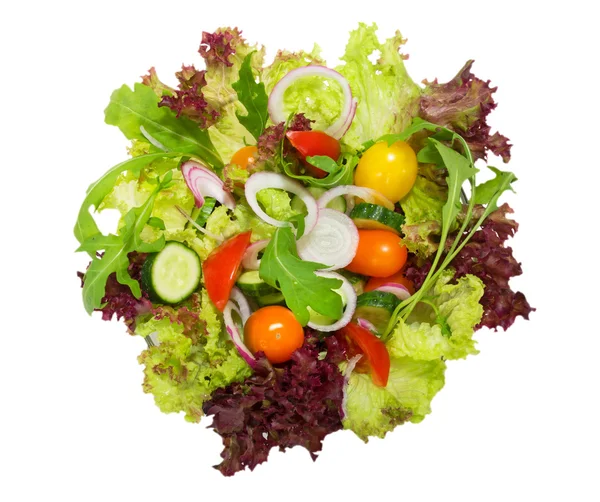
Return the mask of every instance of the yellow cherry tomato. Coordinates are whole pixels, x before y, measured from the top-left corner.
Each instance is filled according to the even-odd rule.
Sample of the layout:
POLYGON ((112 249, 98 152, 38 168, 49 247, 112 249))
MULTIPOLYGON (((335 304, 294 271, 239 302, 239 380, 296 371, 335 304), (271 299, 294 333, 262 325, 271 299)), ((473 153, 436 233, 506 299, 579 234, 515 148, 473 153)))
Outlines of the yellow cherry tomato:
POLYGON ((296 319, 293 313, 288 309, 282 306, 267 306, 256 310, 247 320, 244 327, 244 340, 249 350, 254 353, 262 351, 271 363, 280 363, 289 360, 293 352, 302 346, 304 341, 304 332, 302 326, 296 319))
POLYGON ((367 187, 378 191, 387 197, 391 202, 396 203, 410 191, 416 180, 418 165, 416 155, 412 148, 404 141, 398 141, 389 146, 386 141, 382 141, 370 147, 362 156, 355 171, 354 183, 358 186, 367 187))
POLYGON ((238 165, 241 169, 247 169, 248 165, 252 164, 256 161, 257 151, 257 146, 247 146, 242 148, 235 153, 231 159, 230 163, 238 165))

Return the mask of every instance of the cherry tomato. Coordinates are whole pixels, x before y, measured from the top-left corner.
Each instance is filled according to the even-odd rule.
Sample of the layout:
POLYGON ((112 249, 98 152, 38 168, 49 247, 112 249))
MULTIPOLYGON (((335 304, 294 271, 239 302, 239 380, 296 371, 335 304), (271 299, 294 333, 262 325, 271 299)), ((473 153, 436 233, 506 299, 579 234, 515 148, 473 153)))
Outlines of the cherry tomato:
POLYGON ((418 168, 418 164, 416 154, 408 144, 402 141, 398 141, 389 146, 386 141, 382 141, 372 146, 362 155, 355 172, 354 181, 356 185, 373 189, 378 191, 387 197, 391 202, 396 203, 410 191, 416 180, 418 168))
POLYGON ((390 357, 384 343, 372 333, 368 330, 354 323, 350 323, 340 330, 340 333, 356 344, 361 350, 368 362, 371 370, 371 376, 374 384, 381 387, 385 387, 388 381, 390 368, 390 357))
POLYGON ((374 230, 358 229, 359 241, 357 251, 353 260, 346 268, 349 271, 363 275, 374 277, 388 277, 400 271, 406 262, 408 254, 406 246, 403 245, 400 237, 391 231, 383 230, 374 230))
POLYGON ((316 178, 324 178, 328 173, 308 163, 305 159, 309 156, 326 156, 331 158, 336 161, 340 155, 341 151, 340 144, 338 140, 321 131, 288 131, 286 135, 292 145, 299 153, 308 173, 316 178))
POLYGON ((236 281, 242 259, 245 252, 250 243, 251 230, 237 235, 224 242, 211 253, 202 265, 205 286, 209 297, 218 310, 223 311, 229 299, 232 287, 236 281))
POLYGON ((404 276, 402 271, 387 277, 373 277, 369 279, 364 288, 365 293, 366 292, 374 290, 386 283, 397 283, 402 285, 406 287, 411 295, 415 293, 414 285, 411 281, 404 276))
POLYGON ((247 320, 244 327, 244 337, 246 346, 254 353, 262 351, 271 363, 281 363, 289 360, 293 352, 304 344, 304 332, 301 325, 290 310, 282 306, 273 305, 258 309, 247 320))
POLYGON ((245 146, 236 152, 232 157, 230 163, 238 165, 241 169, 247 169, 248 165, 253 164, 256 160, 258 150, 256 146, 245 146))

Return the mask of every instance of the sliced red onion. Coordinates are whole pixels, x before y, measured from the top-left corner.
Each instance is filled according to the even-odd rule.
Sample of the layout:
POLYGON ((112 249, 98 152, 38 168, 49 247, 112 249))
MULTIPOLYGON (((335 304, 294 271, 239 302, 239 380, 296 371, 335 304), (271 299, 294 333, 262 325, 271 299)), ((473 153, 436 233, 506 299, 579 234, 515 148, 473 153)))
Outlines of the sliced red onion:
POLYGON ((297 248, 299 256, 304 260, 320 263, 328 266, 322 270, 336 270, 348 266, 356 255, 359 241, 359 235, 355 223, 346 215, 336 210, 328 208, 322 208, 319 212, 317 223, 311 232, 304 235, 297 241, 297 248))
POLYGON ((324 132, 337 139, 341 138, 348 129, 353 119, 356 109, 357 102, 353 99, 350 85, 346 78, 336 71, 326 67, 317 65, 311 65, 303 67, 297 68, 290 71, 280 80, 277 83, 270 94, 268 102, 268 109, 271 120, 276 124, 286 121, 288 117, 285 111, 284 100, 285 91, 299 79, 306 77, 317 76, 334 80, 339 83, 342 89, 344 102, 339 116, 336 121, 327 128, 324 132))
POLYGON ((234 209, 236 204, 234 198, 229 192, 225 190, 223 182, 215 173, 208 168, 195 161, 191 160, 184 163, 181 168, 186 183, 194 195, 197 207, 201 207, 204 203, 204 197, 208 196, 213 198, 230 209, 234 209))
POLYGON ((356 366, 358 362, 362 357, 362 354, 358 354, 348 360, 347 366, 343 374, 344 379, 343 382, 343 386, 342 411, 342 418, 346 417, 347 411, 347 398, 348 400, 347 390, 348 384, 352 373, 356 366))
POLYGON ((296 195, 303 201, 306 206, 307 212, 305 219, 305 234, 308 234, 314 227, 317 221, 318 211, 317 202, 307 189, 299 182, 281 174, 270 172, 260 172, 251 175, 245 183, 245 195, 248 203, 255 213, 264 221, 274 226, 279 227, 292 226, 291 222, 277 220, 271 217, 264 212, 257 201, 257 193, 263 189, 272 188, 284 190, 292 193, 296 195))
POLYGON ((411 295, 407 288, 403 285, 399 283, 385 283, 375 289, 378 291, 391 293, 398 297, 401 301, 405 300, 411 296, 411 295))
POLYGON ((357 318, 356 321, 358 325, 370 331, 375 334, 378 334, 378 331, 374 325, 369 321, 365 319, 361 318, 357 318))
POLYGON ((237 325, 234 321, 232 315, 234 311, 242 318, 242 315, 239 310, 231 300, 229 300, 226 306, 223 313, 226 330, 240 355, 253 369, 257 367, 257 362, 254 356, 245 345, 237 325))
POLYGON ((242 265, 244 269, 251 270, 258 270, 260 266, 260 261, 258 257, 259 252, 265 249, 269 242, 267 238, 253 243, 248 247, 245 253, 242 261, 242 265))
POLYGON ((320 325, 309 321, 308 326, 314 329, 324 332, 331 332, 336 331, 347 325, 351 320, 356 308, 357 298, 356 292, 349 281, 344 277, 338 273, 326 271, 317 271, 314 275, 327 278, 339 279, 342 281, 342 285, 339 289, 341 294, 346 300, 346 305, 342 317, 335 323, 328 325, 320 325))
POLYGON ((324 193, 317 201, 319 208, 324 208, 334 199, 340 196, 345 196, 349 195, 360 198, 368 202, 384 206, 388 209, 394 210, 394 204, 382 194, 375 190, 369 188, 352 185, 340 185, 324 193))
POLYGON ((252 313, 248 301, 240 289, 235 286, 233 286, 230 295, 230 299, 237 303, 243 326, 252 313))

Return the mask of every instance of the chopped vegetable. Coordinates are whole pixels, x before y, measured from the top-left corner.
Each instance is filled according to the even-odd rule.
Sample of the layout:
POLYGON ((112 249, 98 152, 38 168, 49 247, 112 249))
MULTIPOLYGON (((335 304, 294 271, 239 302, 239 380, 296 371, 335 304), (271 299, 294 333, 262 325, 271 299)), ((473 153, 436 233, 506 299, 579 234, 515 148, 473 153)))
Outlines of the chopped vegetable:
POLYGON ((230 296, 231 290, 237 278, 242 259, 250 242, 251 232, 249 231, 237 235, 226 241, 213 251, 203 262, 202 267, 204 281, 209 297, 219 311, 223 311, 230 296))
POLYGON ((379 205, 367 203, 360 203, 351 211, 350 215, 358 229, 384 230, 388 230, 400 235, 405 219, 403 215, 379 205))

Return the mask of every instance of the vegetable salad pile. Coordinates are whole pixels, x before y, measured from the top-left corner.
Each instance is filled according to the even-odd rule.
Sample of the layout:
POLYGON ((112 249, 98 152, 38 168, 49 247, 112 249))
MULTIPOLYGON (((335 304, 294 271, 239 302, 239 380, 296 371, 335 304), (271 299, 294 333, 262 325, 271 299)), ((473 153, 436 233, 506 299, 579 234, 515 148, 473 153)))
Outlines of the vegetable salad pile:
POLYGON ((380 43, 374 26, 361 25, 351 33, 340 67, 328 69, 317 46, 310 52, 279 51, 270 65, 264 62, 264 47, 249 44, 235 28, 203 34, 199 52, 205 69, 182 66, 176 89, 162 83, 153 67, 132 89, 125 85, 113 93, 105 113, 107 123, 118 127, 130 142, 129 159, 114 167, 89 187, 75 227, 75 236, 92 261, 81 277, 86 312, 101 311, 103 320, 122 319, 131 335, 144 337, 148 346, 138 358, 145 372, 143 387, 164 413, 183 412, 187 421, 199 422, 204 415, 213 417, 212 427, 223 439, 222 462, 216 467, 226 476, 265 461, 272 447, 304 446, 315 459, 327 434, 348 428, 365 441, 371 436, 381 437, 404 422, 420 422, 431 410, 431 400, 443 386, 446 361, 477 354, 474 333, 482 327, 507 329, 519 315, 527 319, 532 309, 522 293, 512 291, 508 281, 522 271, 506 242, 518 228, 501 196, 516 180, 513 173, 484 165, 490 153, 509 162, 511 146, 505 136, 491 131, 485 120, 494 107, 494 88, 472 74, 470 60, 450 82, 413 82, 405 70, 400 33, 380 43), (90 209, 116 209, 122 214, 115 234, 101 234, 90 209), (376 50, 381 54, 374 64, 368 58, 376 50), (486 170, 485 182, 479 179, 481 168, 486 170))

